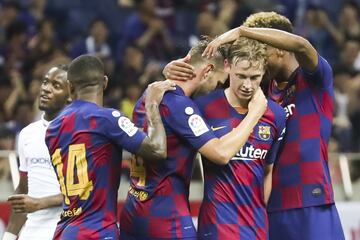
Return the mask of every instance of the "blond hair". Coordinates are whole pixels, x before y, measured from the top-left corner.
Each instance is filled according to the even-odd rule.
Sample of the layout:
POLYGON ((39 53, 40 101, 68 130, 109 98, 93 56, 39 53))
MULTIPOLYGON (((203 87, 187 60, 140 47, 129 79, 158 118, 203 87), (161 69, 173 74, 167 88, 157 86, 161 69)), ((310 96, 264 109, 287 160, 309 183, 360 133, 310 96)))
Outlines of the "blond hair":
POLYGON ((211 41, 212 39, 209 37, 204 36, 196 45, 190 49, 189 54, 191 55, 191 59, 189 63, 193 66, 195 66, 199 64, 208 63, 213 64, 215 69, 222 68, 223 68, 224 58, 224 57, 218 50, 214 55, 214 56, 209 59, 205 57, 201 56, 206 48, 211 41))
POLYGON ((293 32, 293 27, 289 19, 282 15, 275 12, 261 12, 250 15, 243 24, 243 26, 249 27, 266 28, 272 28, 285 31, 291 33, 293 32))
POLYGON ((240 37, 230 46, 228 54, 228 59, 231 64, 236 65, 239 61, 243 61, 244 60, 249 61, 250 65, 249 67, 254 66, 262 67, 265 69, 267 62, 267 52, 266 45, 258 41, 251 39, 246 38, 244 37, 240 37), (252 64, 257 64, 255 65, 252 64))

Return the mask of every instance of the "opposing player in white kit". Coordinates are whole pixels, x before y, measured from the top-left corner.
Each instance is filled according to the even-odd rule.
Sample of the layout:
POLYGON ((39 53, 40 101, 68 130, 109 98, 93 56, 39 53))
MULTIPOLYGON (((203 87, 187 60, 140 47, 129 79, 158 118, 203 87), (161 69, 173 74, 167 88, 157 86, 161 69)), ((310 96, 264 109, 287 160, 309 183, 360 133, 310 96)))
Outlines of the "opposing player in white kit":
POLYGON ((45 76, 41 85, 40 92, 39 109, 45 111, 41 120, 31 123, 20 132, 19 137, 18 147, 20 162, 20 181, 15 195, 10 196, 8 200, 11 203, 12 209, 10 220, 2 240, 15 240, 20 232, 19 240, 43 240, 52 239, 57 223, 60 218, 62 198, 58 181, 54 171, 45 141, 45 135, 48 124, 66 104, 70 102, 69 89, 67 83, 67 67, 63 65, 59 65, 50 69, 45 76), (20 231, 24 224, 22 231, 20 231))

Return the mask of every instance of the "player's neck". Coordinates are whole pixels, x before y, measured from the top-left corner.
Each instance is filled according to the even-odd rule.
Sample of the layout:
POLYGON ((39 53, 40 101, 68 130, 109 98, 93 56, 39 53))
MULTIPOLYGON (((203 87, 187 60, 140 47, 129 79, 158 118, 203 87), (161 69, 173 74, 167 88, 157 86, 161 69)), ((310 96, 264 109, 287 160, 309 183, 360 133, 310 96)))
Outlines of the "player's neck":
POLYGON ((43 118, 47 121, 52 121, 56 116, 58 112, 51 112, 47 111, 47 113, 46 111, 43 118))
POLYGON ((225 89, 225 95, 227 100, 231 106, 235 108, 237 107, 241 107, 243 109, 247 109, 248 107, 249 100, 243 99, 239 99, 230 88, 226 88, 228 89, 225 89))
POLYGON ((103 106, 103 93, 95 93, 86 92, 82 93, 78 93, 76 97, 76 99, 80 100, 94 103, 100 106, 103 106))
POLYGON ((191 81, 193 81, 191 80, 189 81, 185 81, 187 82, 181 81, 174 81, 184 92, 185 95, 189 97, 194 93, 196 87, 194 85, 191 81))
POLYGON ((289 82, 290 78, 299 66, 299 64, 296 59, 295 57, 291 57, 287 62, 286 66, 285 64, 284 66, 275 77, 277 83, 285 82, 289 82))

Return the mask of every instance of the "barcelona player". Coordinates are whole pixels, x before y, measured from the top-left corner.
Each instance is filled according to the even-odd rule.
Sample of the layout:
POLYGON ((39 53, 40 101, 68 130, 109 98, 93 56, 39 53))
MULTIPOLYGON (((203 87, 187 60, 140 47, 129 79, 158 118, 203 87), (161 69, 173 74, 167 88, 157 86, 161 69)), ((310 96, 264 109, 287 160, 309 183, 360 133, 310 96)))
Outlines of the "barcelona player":
MULTIPOLYGON (((241 123, 234 123, 229 133, 219 138, 211 131, 211 127, 205 122, 200 111, 190 97, 190 96, 208 89, 209 79, 215 80, 211 76, 216 73, 218 69, 223 69, 223 56, 217 52, 213 59, 204 59, 201 55, 209 41, 203 40, 189 51, 190 62, 196 73, 192 80, 186 82, 176 81, 176 90, 166 93, 161 103, 160 109, 167 136, 167 160, 151 164, 146 159, 138 158, 134 159, 131 165, 131 184, 121 217, 120 222, 121 235, 122 239, 196 239, 197 235, 191 218, 188 198, 193 159, 198 151, 212 161, 222 165, 226 164, 239 150, 246 142, 253 128, 266 110, 267 101, 261 90, 256 91, 250 102, 248 114, 241 123)), ((144 99, 148 98, 146 92, 135 107, 134 120, 137 126, 148 129, 144 112, 144 99)))
MULTIPOLYGON (((284 137, 286 116, 284 109, 273 101, 269 99, 267 110, 254 128, 246 143, 231 160, 227 165, 221 167, 203 158, 204 172, 204 196, 199 215, 198 239, 231 239, 266 240, 268 233, 268 222, 266 204, 271 191, 272 169, 281 141, 284 137)), ((212 126, 216 126, 213 130, 216 136, 220 137, 231 131, 233 126, 242 121, 247 113, 248 103, 259 87, 266 69, 266 62, 267 56, 266 45, 254 40, 244 38, 240 38, 233 43, 229 49, 227 69, 230 79, 228 88, 217 90, 205 96, 197 98, 195 101, 207 122, 212 126)))
POLYGON ((300 239, 314 240, 318 239, 341 240, 344 236, 341 224, 335 204, 328 164, 328 157, 327 148, 331 132, 331 127, 333 115, 333 79, 331 67, 325 59, 319 55, 312 45, 305 39, 292 33, 292 24, 287 18, 274 12, 263 12, 250 15, 243 25, 221 35, 211 43, 203 54, 210 57, 221 44, 234 41, 240 36, 251 38, 268 44, 269 62, 269 97, 281 105, 287 113, 287 133, 284 139, 284 146, 274 167, 273 188, 268 204, 270 240, 287 239, 295 240, 300 239))
POLYGON ((63 209, 60 220, 56 229, 54 239, 68 240, 77 239, 119 239, 119 231, 116 223, 117 207, 117 195, 120 179, 122 149, 154 160, 166 158, 166 141, 164 128, 159 114, 158 105, 165 91, 173 89, 174 85, 169 81, 149 85, 145 106, 148 122, 148 135, 141 131, 127 118, 120 112, 114 109, 103 108, 103 92, 107 85, 108 80, 104 73, 104 67, 101 61, 96 57, 88 55, 83 55, 73 60, 69 66, 68 75, 69 82, 76 99, 69 105, 50 123, 46 135, 46 141, 58 179, 63 197, 63 209))

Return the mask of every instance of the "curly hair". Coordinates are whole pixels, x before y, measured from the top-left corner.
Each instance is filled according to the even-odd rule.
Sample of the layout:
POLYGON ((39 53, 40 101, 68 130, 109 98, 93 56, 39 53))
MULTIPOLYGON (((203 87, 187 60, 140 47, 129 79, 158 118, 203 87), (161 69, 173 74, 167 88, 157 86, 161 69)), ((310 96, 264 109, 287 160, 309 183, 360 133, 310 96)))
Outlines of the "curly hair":
POLYGON ((243 24, 243 26, 248 27, 268 28, 272 28, 285 31, 291 33, 293 33, 293 27, 289 19, 282 15, 275 12, 261 12, 250 15, 243 24))
POLYGON ((267 52, 266 45, 258 41, 251 39, 246 38, 244 37, 240 37, 230 46, 228 55, 228 59, 231 64, 236 65, 239 61, 246 60, 250 62, 250 67, 254 66, 253 64, 257 64, 255 66, 262 67, 265 69, 267 62, 267 52))

